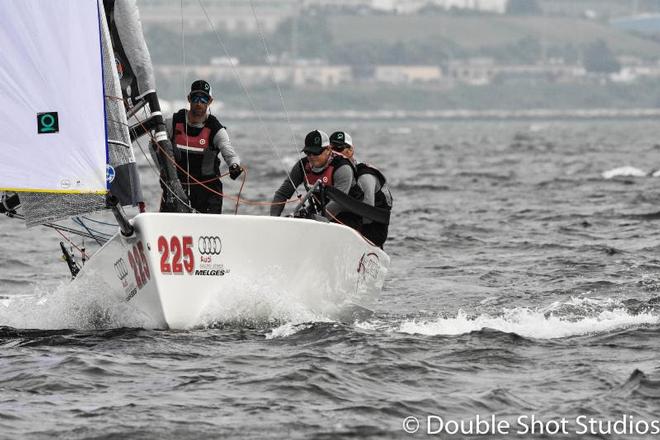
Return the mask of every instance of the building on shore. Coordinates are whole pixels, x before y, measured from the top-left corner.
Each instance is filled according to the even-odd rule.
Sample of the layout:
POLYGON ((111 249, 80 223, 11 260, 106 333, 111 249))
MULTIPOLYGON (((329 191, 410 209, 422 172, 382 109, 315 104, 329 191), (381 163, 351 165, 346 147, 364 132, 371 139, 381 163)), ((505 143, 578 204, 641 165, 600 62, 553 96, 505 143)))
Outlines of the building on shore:
POLYGON ((586 69, 580 65, 566 64, 561 60, 553 60, 543 63, 524 65, 504 65, 496 64, 494 60, 489 58, 473 58, 464 60, 456 60, 449 63, 447 71, 447 77, 459 83, 478 86, 487 85, 495 81, 557 82, 578 82, 587 75, 586 69))
POLYGON ((348 66, 319 64, 299 65, 226 65, 197 65, 184 67, 180 65, 161 65, 155 66, 155 72, 161 77, 168 79, 181 78, 185 73, 187 77, 205 78, 213 82, 234 82, 238 76, 244 85, 251 86, 273 83, 289 84, 295 87, 305 87, 309 86, 332 87, 345 83, 349 83, 353 81, 352 67, 348 66))
POLYGON ((216 83, 236 83, 238 77, 245 86, 257 86, 278 83, 297 88, 313 87, 330 88, 351 83, 401 85, 428 85, 450 87, 459 84, 483 86, 495 83, 526 83, 530 84, 557 83, 582 83, 635 82, 640 80, 660 78, 660 61, 651 62, 631 57, 623 57, 618 60, 622 67, 616 74, 590 73, 582 65, 566 63, 559 59, 552 59, 543 63, 511 65, 498 64, 491 58, 475 58, 450 61, 445 68, 432 65, 376 65, 366 70, 348 65, 333 65, 321 60, 298 60, 292 63, 265 65, 243 65, 237 58, 218 58, 205 65, 154 65, 156 75, 174 84, 182 78, 204 78, 216 83))
POLYGON ((428 65, 416 66, 386 65, 380 65, 374 67, 373 81, 382 83, 399 84, 427 83, 436 82, 440 82, 443 78, 442 69, 437 66, 426 66, 428 65))

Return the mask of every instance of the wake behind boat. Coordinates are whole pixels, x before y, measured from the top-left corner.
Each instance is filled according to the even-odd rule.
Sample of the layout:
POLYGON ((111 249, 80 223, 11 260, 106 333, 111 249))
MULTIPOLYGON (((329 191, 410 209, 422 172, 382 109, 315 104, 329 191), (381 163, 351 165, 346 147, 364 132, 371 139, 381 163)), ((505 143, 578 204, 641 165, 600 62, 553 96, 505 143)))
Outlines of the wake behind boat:
MULTIPOLYGON (((64 229, 53 221, 103 209, 112 209, 119 224, 118 232, 104 240, 103 246, 80 268, 63 245, 62 250, 71 270, 73 286, 101 286, 106 294, 128 303, 151 318, 159 327, 182 328, 194 326, 210 301, 241 295, 245 288, 259 282, 276 291, 283 291, 312 312, 330 317, 337 316, 347 306, 369 307, 382 287, 389 262, 387 254, 347 226, 310 219, 191 213, 174 166, 172 146, 167 136, 155 88, 150 57, 143 38, 135 0, 28 0, 0 3, 0 44, 10 52, 12 62, 0 67, 0 77, 6 86, 0 88, 0 107, 19 110, 0 119, 2 130, 13 134, 0 142, 0 190, 7 191, 0 211, 25 219, 28 226, 46 225, 59 230, 64 229), (129 221, 120 207, 143 203, 131 142, 148 134, 158 154, 162 182, 180 213, 140 213, 129 221), (128 119, 143 109, 148 116, 129 128, 128 119), (74 20, 87 24, 82 27, 60 25, 74 20), (35 64, 34 53, 50 54, 35 64), (86 95, 87 107, 72 97, 86 95), (76 46, 66 45, 69 40, 89 43, 76 46), (18 74, 32 68, 34 75, 18 74), (78 64, 79 57, 90 61, 78 64), (38 82, 40 76, 50 80, 38 82)), ((67 232, 90 234, 83 221, 84 230, 67 232)), ((312 191, 303 200, 315 198, 312 191)))

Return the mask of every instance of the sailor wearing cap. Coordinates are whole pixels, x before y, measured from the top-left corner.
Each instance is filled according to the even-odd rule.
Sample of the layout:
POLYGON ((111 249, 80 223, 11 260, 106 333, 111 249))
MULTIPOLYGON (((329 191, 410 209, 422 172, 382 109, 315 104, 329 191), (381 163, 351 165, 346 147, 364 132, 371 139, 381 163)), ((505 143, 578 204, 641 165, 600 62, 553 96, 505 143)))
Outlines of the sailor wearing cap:
MULTIPOLYGON (((328 135, 320 130, 314 130, 306 134, 303 151, 305 157, 296 162, 290 172, 288 177, 284 180, 274 196, 270 212, 270 216, 280 216, 284 208, 284 202, 294 194, 296 188, 305 182, 311 187, 319 180, 326 186, 331 186, 359 200, 362 198, 362 192, 357 184, 356 170, 350 160, 332 151, 328 135)), ((332 220, 336 219, 342 223, 359 230, 361 218, 353 213, 345 211, 333 201, 329 201, 326 206, 326 210, 331 214, 327 216, 332 220)))
MULTIPOLYGON (((230 178, 235 179, 243 172, 238 155, 232 146, 226 129, 215 116, 211 115, 209 111, 213 98, 211 85, 206 80, 197 80, 192 83, 188 97, 189 109, 181 109, 165 122, 174 149, 179 179, 187 191, 192 207, 200 213, 222 213, 222 183, 219 178, 221 157, 229 167, 230 178), (200 185, 193 178, 205 184, 200 185)), ((161 212, 173 212, 175 207, 168 204, 164 196, 161 201, 161 212)))
MULTIPOLYGON (((352 138, 349 134, 343 131, 335 131, 329 138, 330 143, 333 151, 342 155, 353 162, 356 166, 357 182, 364 194, 362 202, 366 204, 390 211, 392 208, 392 196, 386 179, 380 170, 369 164, 365 163, 358 163, 354 156, 355 150, 352 138)), ((376 245, 382 248, 384 243, 387 239, 389 223, 380 223, 365 217, 362 220, 362 226, 360 232, 367 238, 376 245)))

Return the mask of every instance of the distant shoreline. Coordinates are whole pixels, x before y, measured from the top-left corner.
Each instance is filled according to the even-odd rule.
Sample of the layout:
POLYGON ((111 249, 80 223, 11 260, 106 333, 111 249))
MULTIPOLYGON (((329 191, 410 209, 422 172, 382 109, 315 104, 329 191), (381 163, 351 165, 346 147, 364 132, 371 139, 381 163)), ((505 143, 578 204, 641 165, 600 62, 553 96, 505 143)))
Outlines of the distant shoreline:
MULTIPOLYGON (((320 119, 357 120, 437 120, 456 121, 479 120, 532 120, 575 119, 582 120, 605 119, 651 119, 660 118, 660 109, 580 109, 566 110, 544 109, 516 110, 465 110, 389 111, 299 111, 288 113, 288 119, 295 120, 316 120, 320 119)), ((245 120, 262 119, 272 121, 287 120, 287 115, 283 112, 262 112, 258 114, 254 112, 242 110, 236 111, 224 110, 220 112, 228 119, 245 120)))
MULTIPOLYGON (((244 120, 262 119, 271 121, 294 120, 343 119, 354 120, 455 120, 530 120, 575 119, 587 120, 592 119, 651 119, 660 118, 660 108, 637 108, 615 109, 611 108, 571 109, 526 109, 512 110, 500 109, 478 110, 467 109, 445 110, 328 110, 317 111, 307 110, 285 112, 281 111, 262 111, 258 113, 250 110, 240 109, 233 109, 230 105, 226 106, 213 104, 211 110, 213 114, 220 115, 225 119, 244 120)), ((161 101, 163 113, 167 115, 180 108, 186 107, 187 103, 180 101, 168 101, 161 101)))

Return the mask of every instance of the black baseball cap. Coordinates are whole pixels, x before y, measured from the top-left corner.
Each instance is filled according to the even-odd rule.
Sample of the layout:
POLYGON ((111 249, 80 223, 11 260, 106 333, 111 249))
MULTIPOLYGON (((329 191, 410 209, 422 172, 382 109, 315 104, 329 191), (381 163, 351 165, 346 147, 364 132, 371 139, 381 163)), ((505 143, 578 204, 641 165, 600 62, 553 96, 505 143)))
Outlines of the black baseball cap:
POLYGON ((336 131, 330 135, 329 140, 332 147, 353 147, 352 141, 352 137, 347 133, 343 131, 336 131))
POLYGON ((306 153, 310 153, 316 155, 322 153, 324 149, 330 146, 328 134, 320 130, 315 130, 308 133, 305 138, 304 147, 302 151, 306 153))
POLYGON ((207 81, 203 80, 195 80, 191 85, 190 95, 197 94, 204 94, 208 96, 208 97, 212 97, 212 89, 210 85, 207 81))

